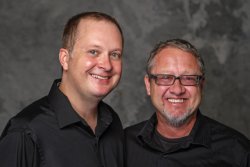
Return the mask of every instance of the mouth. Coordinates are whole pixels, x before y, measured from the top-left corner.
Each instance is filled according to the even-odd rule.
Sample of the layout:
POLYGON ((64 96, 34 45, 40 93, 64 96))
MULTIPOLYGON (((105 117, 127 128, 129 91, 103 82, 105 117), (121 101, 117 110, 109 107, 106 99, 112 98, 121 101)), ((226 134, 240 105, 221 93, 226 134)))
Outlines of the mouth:
POLYGON ((183 99, 178 99, 168 98, 168 100, 167 98, 168 102, 173 103, 183 103, 185 99, 181 98, 183 99))
POLYGON ((92 77, 98 79, 102 80, 106 80, 112 78, 109 76, 102 76, 94 74, 91 74, 92 77))

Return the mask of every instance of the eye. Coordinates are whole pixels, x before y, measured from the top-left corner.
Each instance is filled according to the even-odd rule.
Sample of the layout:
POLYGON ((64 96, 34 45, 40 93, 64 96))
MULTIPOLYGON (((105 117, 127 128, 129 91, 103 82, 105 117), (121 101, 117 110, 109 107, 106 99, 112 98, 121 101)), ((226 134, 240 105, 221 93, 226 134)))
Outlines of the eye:
POLYGON ((190 81, 196 81, 197 77, 195 76, 185 76, 184 79, 190 81))
POLYGON ((121 58, 121 53, 117 52, 112 52, 110 55, 111 58, 115 60, 117 60, 121 58))
POLYGON ((94 56, 98 55, 98 51, 93 49, 91 50, 90 50, 87 52, 94 56))
POLYGON ((166 74, 162 75, 161 74, 160 79, 168 80, 172 80, 173 78, 173 76, 169 75, 164 75, 166 74))

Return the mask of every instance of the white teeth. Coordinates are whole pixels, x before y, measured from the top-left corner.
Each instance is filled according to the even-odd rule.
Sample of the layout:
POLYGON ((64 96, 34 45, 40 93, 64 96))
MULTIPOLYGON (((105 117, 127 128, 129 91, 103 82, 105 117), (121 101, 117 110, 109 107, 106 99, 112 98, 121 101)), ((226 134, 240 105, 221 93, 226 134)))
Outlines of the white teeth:
POLYGON ((108 79, 107 75, 106 77, 92 74, 91 76, 98 79, 108 79))
POLYGON ((184 99, 168 99, 169 102, 174 103, 180 103, 184 102, 184 99))

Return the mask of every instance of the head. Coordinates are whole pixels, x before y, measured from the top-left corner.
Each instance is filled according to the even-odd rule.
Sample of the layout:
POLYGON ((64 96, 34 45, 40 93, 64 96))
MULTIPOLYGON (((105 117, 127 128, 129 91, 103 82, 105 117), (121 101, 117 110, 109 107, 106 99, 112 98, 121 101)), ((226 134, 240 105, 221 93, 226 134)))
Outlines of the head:
POLYGON ((91 19, 97 21, 104 21, 109 22, 113 24, 117 27, 120 32, 122 39, 122 44, 124 41, 124 39, 122 30, 119 24, 116 20, 116 19, 111 16, 104 13, 96 12, 84 12, 74 16, 69 19, 64 28, 64 30, 62 38, 62 48, 64 48, 68 50, 68 51, 72 51, 77 37, 77 33, 78 27, 80 21, 86 19, 91 19))
POLYGON ((181 39, 173 39, 157 44, 150 54, 150 56, 148 60, 146 69, 147 73, 144 78, 147 94, 151 96, 151 99, 154 106, 156 108, 158 121, 164 121, 168 124, 175 127, 180 127, 193 120, 195 120, 197 111, 201 101, 204 82, 205 70, 204 63, 196 48, 193 45, 186 41, 181 39))
POLYGON ((69 20, 64 29, 62 41, 63 43, 59 53, 59 59, 63 70, 60 88, 68 97, 90 100, 100 100, 105 97, 108 93, 116 87, 120 79, 122 71, 122 62, 123 40, 122 30, 116 20, 112 17, 106 14, 97 12, 89 12, 76 15, 69 20))

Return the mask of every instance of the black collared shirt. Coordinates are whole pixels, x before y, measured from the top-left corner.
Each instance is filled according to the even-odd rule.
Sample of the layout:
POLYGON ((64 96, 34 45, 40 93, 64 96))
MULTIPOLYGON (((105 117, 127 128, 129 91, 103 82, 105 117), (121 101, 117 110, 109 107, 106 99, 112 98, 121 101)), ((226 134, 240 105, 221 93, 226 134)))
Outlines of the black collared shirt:
POLYGON ((3 167, 123 167, 123 134, 122 125, 118 116, 112 109, 112 108, 103 102, 100 102, 98 110, 98 119, 95 134, 81 117, 76 114, 65 95, 59 90, 57 85, 60 80, 54 81, 54 83, 48 96, 45 97, 31 104, 9 121, 5 129, 2 134, 0 141, 0 166, 3 167))
POLYGON ((166 139, 164 148, 161 144, 162 141, 156 141, 155 126, 157 122, 155 113, 149 120, 127 128, 125 130, 126 159, 125 160, 127 167, 134 167, 138 166, 149 167, 222 167, 250 167, 250 143, 248 139, 240 133, 205 116, 204 116, 198 111, 197 120, 189 136, 175 140, 173 139, 166 139), (168 146, 166 146, 167 142, 172 143, 168 146))

